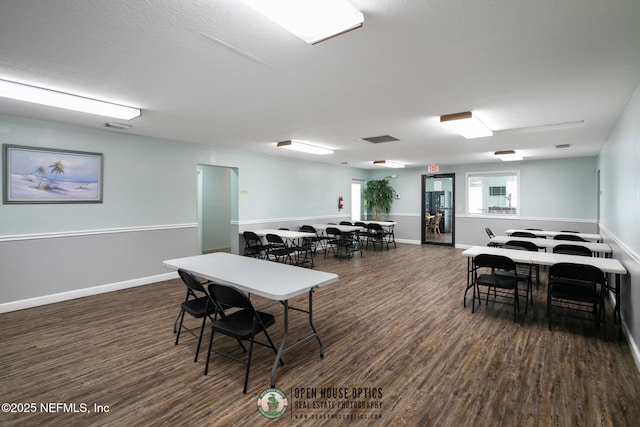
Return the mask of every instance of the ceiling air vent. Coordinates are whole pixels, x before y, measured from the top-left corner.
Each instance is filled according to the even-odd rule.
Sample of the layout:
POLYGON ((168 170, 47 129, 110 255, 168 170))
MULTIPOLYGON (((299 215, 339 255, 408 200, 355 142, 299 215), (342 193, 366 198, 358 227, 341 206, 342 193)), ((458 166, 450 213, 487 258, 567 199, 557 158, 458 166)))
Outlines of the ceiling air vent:
POLYGON ((400 140, 399 139, 389 135, 383 135, 381 136, 370 137, 364 138, 360 138, 361 140, 376 144, 381 143, 396 141, 400 140))

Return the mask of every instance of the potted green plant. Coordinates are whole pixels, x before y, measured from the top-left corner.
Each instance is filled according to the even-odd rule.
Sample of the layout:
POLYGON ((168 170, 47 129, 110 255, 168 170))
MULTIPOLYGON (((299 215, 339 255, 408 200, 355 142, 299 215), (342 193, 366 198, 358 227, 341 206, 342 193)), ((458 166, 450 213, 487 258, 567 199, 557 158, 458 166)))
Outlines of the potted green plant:
POLYGON ((383 213, 389 213, 393 199, 394 189, 389 185, 389 181, 385 179, 380 180, 371 180, 366 183, 362 194, 366 210, 373 214, 373 218, 377 221, 381 220, 383 213))

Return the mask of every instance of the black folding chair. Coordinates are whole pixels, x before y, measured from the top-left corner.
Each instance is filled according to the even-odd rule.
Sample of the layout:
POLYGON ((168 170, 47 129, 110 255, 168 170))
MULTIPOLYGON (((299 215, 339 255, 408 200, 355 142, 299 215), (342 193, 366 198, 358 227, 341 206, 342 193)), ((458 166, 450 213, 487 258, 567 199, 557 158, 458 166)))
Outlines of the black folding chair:
POLYGON ((251 231, 244 231, 243 234, 245 241, 244 255, 257 258, 264 258, 264 252, 266 248, 259 236, 255 233, 251 231))
POLYGON ((179 342, 182 328, 198 339, 194 362, 197 361, 204 329, 207 317, 213 320, 213 316, 216 311, 216 306, 206 293, 202 283, 191 273, 179 268, 178 273, 188 290, 185 300, 181 305, 181 311, 179 315, 180 319, 176 329, 177 334, 175 344, 176 346, 179 342), (198 334, 194 331, 183 324, 186 312, 194 318, 202 318, 202 323, 198 334))
MULTIPOLYGON (((520 308, 519 301, 518 282, 516 266, 515 262, 506 256, 489 254, 479 254, 474 259, 474 284, 475 288, 472 306, 472 312, 475 312, 475 292, 477 291, 479 301, 481 301, 480 286, 487 286, 486 304, 488 305, 491 288, 494 292, 494 301, 501 303, 503 298, 508 298, 513 299, 514 313, 514 322, 517 322, 517 314, 520 308), (501 301, 496 300, 501 296, 501 301), (479 274, 481 268, 483 272, 479 274), (490 271, 485 272, 486 268, 490 271)), ((525 315, 528 307, 528 298, 529 286, 527 286, 527 292, 525 300, 525 315)))
POLYGON ((606 277, 600 269, 594 266, 576 263, 556 263, 549 268, 548 279, 547 313, 550 331, 552 328, 555 306, 557 310, 554 314, 561 314, 572 317, 584 319, 584 312, 593 317, 594 325, 599 327, 604 316, 605 302, 606 277))
POLYGON ((554 253, 583 256, 591 257, 593 255, 592 251, 588 248, 584 246, 575 244, 558 244, 553 249, 553 253, 554 253))
MULTIPOLYGON (((204 375, 208 375, 208 369, 212 352, 246 365, 243 393, 246 394, 254 343, 271 348, 277 356, 277 351, 266 329, 275 323, 275 316, 264 312, 256 311, 246 294, 235 288, 218 284, 211 284, 208 291, 217 305, 238 309, 229 314, 222 313, 219 319, 214 320, 211 324, 212 329, 204 375), (234 338, 239 341, 249 341, 249 348, 247 358, 243 360, 231 354, 213 349, 213 341, 215 332, 234 338), (265 343, 255 340, 255 336, 263 332, 269 343, 265 343)), ((243 347, 244 353, 247 350, 243 347)))

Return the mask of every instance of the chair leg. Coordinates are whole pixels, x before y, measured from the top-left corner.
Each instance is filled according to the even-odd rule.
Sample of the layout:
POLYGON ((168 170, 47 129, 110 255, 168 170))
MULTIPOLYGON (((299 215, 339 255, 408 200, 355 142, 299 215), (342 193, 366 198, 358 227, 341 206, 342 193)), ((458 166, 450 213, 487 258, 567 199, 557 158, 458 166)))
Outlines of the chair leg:
POLYGON ((182 329, 183 319, 184 321, 185 312, 186 311, 182 310, 181 313, 179 324, 177 328, 177 334, 176 338, 175 345, 177 345, 179 341, 180 335, 182 329))
POLYGON ((214 336, 214 332, 212 327, 212 329, 209 344, 207 355, 207 359, 205 365, 204 375, 206 376, 208 373, 208 368, 210 360, 211 352, 212 348, 212 344, 214 336))
POLYGON ((547 302, 547 309, 548 325, 550 332, 552 329, 552 304, 551 299, 552 297, 550 293, 548 293, 547 302))
POLYGON ((178 313, 174 322, 173 331, 173 333, 177 333, 178 332, 178 328, 177 326, 179 322, 180 317, 183 315, 184 311, 182 308, 181 309, 178 313))
POLYGON ((244 386, 243 390, 243 394, 246 394, 247 388, 251 362, 254 343, 254 336, 252 336, 250 340, 250 344, 247 362, 247 366, 246 368, 244 386))
POLYGON ((207 317, 206 313, 203 317, 203 319, 200 331, 197 347, 195 355, 194 362, 197 362, 201 345, 202 338, 206 322, 207 317))

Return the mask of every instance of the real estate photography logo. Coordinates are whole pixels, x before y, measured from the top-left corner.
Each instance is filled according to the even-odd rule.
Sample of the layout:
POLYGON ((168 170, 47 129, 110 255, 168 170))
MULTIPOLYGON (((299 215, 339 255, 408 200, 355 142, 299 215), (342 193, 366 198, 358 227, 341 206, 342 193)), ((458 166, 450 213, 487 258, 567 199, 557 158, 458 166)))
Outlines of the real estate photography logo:
POLYGON ((288 407, 288 400, 286 394, 282 391, 276 388, 270 388, 260 393, 257 400, 258 411, 264 416, 272 419, 279 418, 284 415, 288 407))

